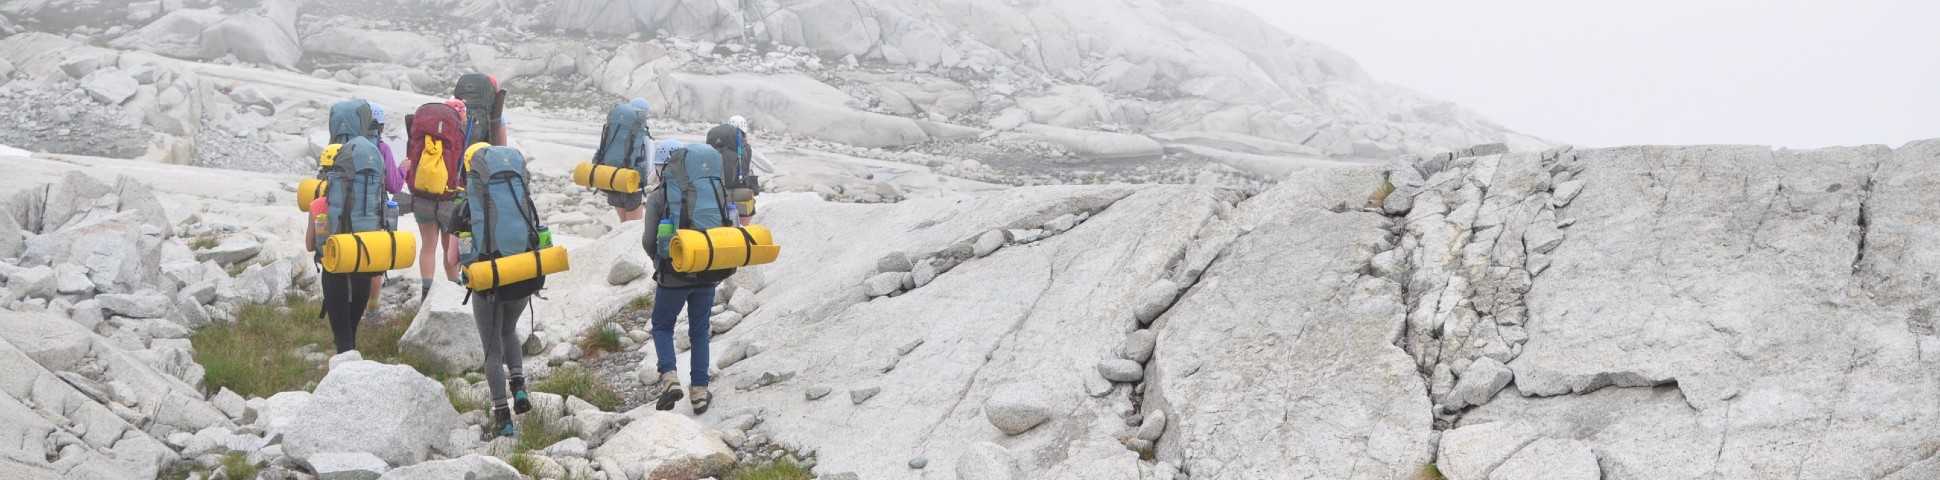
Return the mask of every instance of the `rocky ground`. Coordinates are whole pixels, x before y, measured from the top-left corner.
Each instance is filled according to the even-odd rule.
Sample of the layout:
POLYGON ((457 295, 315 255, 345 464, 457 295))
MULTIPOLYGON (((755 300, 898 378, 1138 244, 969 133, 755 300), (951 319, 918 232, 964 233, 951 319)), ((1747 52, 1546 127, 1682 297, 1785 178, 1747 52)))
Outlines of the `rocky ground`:
MULTIPOLYGON (((231 463, 270 478, 705 478, 784 459, 826 478, 1415 478, 1437 472, 1449 479, 1935 478, 1940 370, 1928 285, 1940 268, 1930 233, 1940 142, 1798 151, 1750 147, 1547 148, 1452 106, 1371 81, 1339 53, 1261 26, 1237 11, 1194 1, 751 2, 767 15, 742 23, 738 5, 590 0, 54 2, 0 4, 0 99, 8 102, 0 148, 0 365, 0 478, 219 478, 231 463), (484 437, 486 385, 462 371, 483 362, 462 289, 440 281, 427 298, 414 298, 411 273, 395 273, 379 315, 407 327, 396 341, 423 370, 361 353, 331 358, 315 343, 289 349, 321 377, 299 389, 246 396, 211 386, 193 334, 234 327, 244 307, 318 296, 291 194, 319 148, 323 110, 354 95, 395 109, 437 100, 460 71, 491 71, 513 89, 512 142, 532 159, 536 202, 573 260, 522 321, 526 371, 536 382, 588 377, 614 396, 540 393, 522 428, 559 435, 523 441, 484 437), (653 291, 638 223, 620 224, 602 199, 562 175, 592 152, 605 105, 633 95, 654 100, 658 135, 690 141, 731 113, 754 119, 753 143, 773 165, 758 221, 776 231, 784 261, 742 271, 720 288, 711 333, 709 369, 717 399, 710 413, 641 409, 654 353, 636 299, 653 291), (618 351, 586 352, 581 343, 610 327, 618 351)), ((675 350, 690 351, 683 319, 675 350)))

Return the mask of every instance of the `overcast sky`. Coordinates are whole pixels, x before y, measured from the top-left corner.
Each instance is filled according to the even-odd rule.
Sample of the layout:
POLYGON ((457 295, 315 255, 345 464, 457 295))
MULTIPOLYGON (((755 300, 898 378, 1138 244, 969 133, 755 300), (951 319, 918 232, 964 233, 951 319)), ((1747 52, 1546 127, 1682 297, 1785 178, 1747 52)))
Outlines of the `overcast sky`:
POLYGON ((1544 0, 1220 0, 1258 11, 1264 19, 1298 36, 1328 44, 1355 58, 1372 76, 1463 105, 1515 130, 1560 142, 1593 147, 1638 144, 1764 144, 1798 148, 1867 144, 1901 145, 1910 140, 1940 137, 1940 0, 1624 0, 1570 1, 1544 0))

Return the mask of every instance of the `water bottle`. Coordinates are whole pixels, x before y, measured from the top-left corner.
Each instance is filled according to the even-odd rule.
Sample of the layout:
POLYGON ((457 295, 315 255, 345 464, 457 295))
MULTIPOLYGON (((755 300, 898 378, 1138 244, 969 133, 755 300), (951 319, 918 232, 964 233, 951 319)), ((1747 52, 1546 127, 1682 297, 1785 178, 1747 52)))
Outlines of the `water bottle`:
POLYGON ((549 248, 552 246, 552 232, 550 231, 548 226, 542 225, 537 227, 537 235, 540 249, 549 248))
POLYGON ((318 214, 315 221, 314 230, 316 241, 320 244, 325 237, 329 236, 329 231, 328 218, 327 214, 318 214))
POLYGON ((738 204, 732 203, 727 204, 727 209, 729 214, 728 216, 731 222, 738 222, 739 217, 738 212, 738 204))
POLYGON ((470 263, 474 253, 473 237, 469 231, 459 232, 457 236, 457 249, 459 259, 461 264, 466 264, 470 263))
POLYGON ((657 237, 662 238, 667 238, 672 237, 675 233, 675 228, 671 219, 664 219, 658 224, 657 237))
POLYGON ((388 200, 385 206, 385 217, 387 224, 394 230, 398 227, 399 211, 399 204, 394 200, 388 200))

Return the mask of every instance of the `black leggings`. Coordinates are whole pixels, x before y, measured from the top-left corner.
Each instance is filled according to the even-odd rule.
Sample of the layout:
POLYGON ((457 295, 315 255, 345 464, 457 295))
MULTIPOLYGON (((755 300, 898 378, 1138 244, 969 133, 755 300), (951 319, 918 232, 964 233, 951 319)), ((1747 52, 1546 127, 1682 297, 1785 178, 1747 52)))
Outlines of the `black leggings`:
POLYGON ((371 280, 377 274, 367 273, 337 274, 325 272, 322 275, 323 309, 329 320, 337 352, 342 353, 356 349, 356 333, 371 295, 370 290, 371 280))

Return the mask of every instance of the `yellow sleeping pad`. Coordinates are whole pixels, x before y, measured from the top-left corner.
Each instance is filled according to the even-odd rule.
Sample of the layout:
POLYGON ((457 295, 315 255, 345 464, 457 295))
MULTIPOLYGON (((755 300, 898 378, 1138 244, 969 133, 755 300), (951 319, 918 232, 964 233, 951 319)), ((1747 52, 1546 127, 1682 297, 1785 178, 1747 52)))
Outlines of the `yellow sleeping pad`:
POLYGON ((409 232, 383 231, 373 231, 353 234, 340 234, 329 236, 324 243, 322 263, 325 270, 331 273, 373 273, 408 268, 414 265, 418 249, 414 235, 409 232))
POLYGON ((487 290, 532 279, 542 275, 558 274, 570 269, 568 250, 561 246, 554 246, 533 252, 529 252, 505 257, 490 261, 475 262, 465 267, 467 288, 476 291, 487 290))
POLYGON ((688 273, 735 268, 773 263, 779 256, 780 246, 775 245, 772 234, 767 228, 757 225, 752 225, 745 227, 718 227, 704 232, 688 229, 678 230, 669 243, 669 257, 674 269, 679 272, 688 273))
POLYGON ((315 199, 324 196, 329 182, 320 179, 312 178, 306 178, 301 180, 297 189, 298 209, 309 213, 310 205, 315 199))
POLYGON ((634 169, 594 164, 590 162, 583 162, 575 166, 573 174, 573 181, 578 185, 606 191, 611 191, 625 193, 634 193, 640 191, 640 176, 638 171, 634 169))

